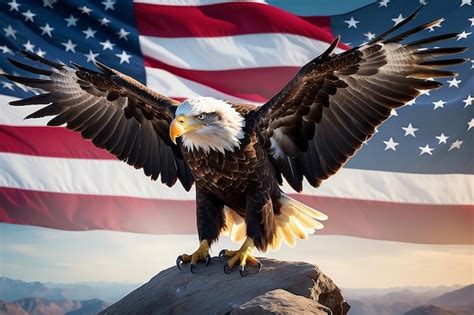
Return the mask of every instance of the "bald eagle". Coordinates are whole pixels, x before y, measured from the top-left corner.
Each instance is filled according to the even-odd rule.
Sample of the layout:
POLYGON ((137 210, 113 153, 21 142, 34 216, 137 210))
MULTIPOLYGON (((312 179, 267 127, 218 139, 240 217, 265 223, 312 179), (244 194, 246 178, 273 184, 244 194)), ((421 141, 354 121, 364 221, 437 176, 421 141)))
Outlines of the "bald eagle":
POLYGON ((25 51, 26 58, 49 67, 38 67, 10 59, 11 64, 42 77, 36 78, 6 75, 8 79, 44 91, 39 95, 11 102, 13 106, 48 104, 25 118, 53 116, 48 126, 65 126, 77 132, 97 146, 106 150, 156 180, 161 174, 161 182, 172 187, 178 180, 188 191, 195 183, 197 228, 200 244, 195 253, 180 255, 177 260, 178 267, 189 262, 192 273, 198 262, 209 263, 209 247, 222 234, 230 231, 234 240, 245 240, 239 250, 222 250, 219 256, 227 258, 223 271, 228 271, 238 265, 242 276, 247 263, 262 267, 252 253, 254 247, 262 251, 279 248, 282 241, 291 246, 323 226, 320 221, 327 220, 326 215, 292 199, 279 188, 285 179, 294 190, 301 192, 304 179, 317 188, 323 180, 336 173, 373 133, 378 126, 390 116, 391 111, 418 97, 420 91, 438 88, 442 85, 431 78, 451 77, 457 74, 439 68, 460 63, 465 59, 436 59, 436 57, 464 52, 462 47, 440 48, 424 48, 435 42, 453 38, 458 34, 448 34, 402 43, 407 37, 439 23, 440 19, 419 26, 398 35, 392 33, 414 18, 416 11, 407 19, 363 45, 338 54, 334 54, 339 38, 334 39, 325 52, 302 67, 296 75, 279 93, 260 107, 248 104, 238 104, 209 97, 198 97, 179 102, 155 92, 133 79, 97 61, 95 71, 73 63, 71 68, 25 51))

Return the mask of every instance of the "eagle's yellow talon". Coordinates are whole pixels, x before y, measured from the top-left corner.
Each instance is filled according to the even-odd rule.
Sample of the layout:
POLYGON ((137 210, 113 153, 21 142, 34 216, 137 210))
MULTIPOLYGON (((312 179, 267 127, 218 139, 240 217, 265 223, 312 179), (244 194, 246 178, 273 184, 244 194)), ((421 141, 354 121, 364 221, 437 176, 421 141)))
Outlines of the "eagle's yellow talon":
POLYGON ((210 261, 209 249, 209 245, 207 240, 202 240, 199 247, 192 255, 184 254, 177 257, 176 262, 177 267, 181 270, 181 264, 190 262, 190 270, 193 274, 196 267, 197 262, 201 261, 205 262, 206 266, 209 265, 210 261))
POLYGON ((222 250, 219 255, 219 258, 224 257, 230 257, 224 266, 224 271, 227 275, 230 271, 239 261, 239 271, 242 277, 244 276, 244 273, 247 262, 258 267, 259 272, 262 266, 262 265, 256 258, 252 256, 252 252, 255 246, 253 241, 251 238, 247 238, 241 248, 237 251, 222 250))

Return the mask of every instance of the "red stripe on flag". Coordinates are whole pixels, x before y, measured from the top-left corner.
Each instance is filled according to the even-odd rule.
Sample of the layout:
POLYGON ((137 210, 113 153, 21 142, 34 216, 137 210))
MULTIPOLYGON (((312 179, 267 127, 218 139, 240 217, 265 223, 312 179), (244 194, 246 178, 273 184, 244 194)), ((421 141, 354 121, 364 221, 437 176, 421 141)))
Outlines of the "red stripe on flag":
POLYGON ((256 3, 236 2, 238 3, 227 3, 199 6, 173 6, 138 3, 134 4, 134 9, 138 31, 140 35, 175 38, 180 37, 212 37, 267 33, 283 33, 299 35, 331 43, 333 36, 330 26, 330 18, 326 16, 322 17, 313 17, 309 20, 294 15, 288 12, 272 6, 256 3))
POLYGON ((298 67, 269 67, 211 71, 184 69, 172 66, 155 59, 144 56, 144 66, 163 69, 183 78, 205 85, 229 95, 255 102, 264 103, 278 92, 292 79, 299 69, 298 67))
MULTIPOLYGON (((0 188, 0 222, 33 225, 66 230, 85 230, 100 229, 157 234, 185 234, 196 233, 194 201, 178 201, 123 197, 68 194, 0 188)), ((328 214, 329 220, 325 222, 325 228, 317 233, 328 235, 344 235, 375 239, 434 244, 474 244, 472 225, 474 217, 474 207, 467 205, 452 206, 407 204, 297 195, 292 195, 297 199, 328 214)))
POLYGON ((6 152, 37 156, 68 158, 101 159, 115 159, 117 158, 105 150, 95 147, 91 141, 85 140, 81 137, 81 134, 62 127, 29 127, 7 126, 0 126, 0 152, 6 152))

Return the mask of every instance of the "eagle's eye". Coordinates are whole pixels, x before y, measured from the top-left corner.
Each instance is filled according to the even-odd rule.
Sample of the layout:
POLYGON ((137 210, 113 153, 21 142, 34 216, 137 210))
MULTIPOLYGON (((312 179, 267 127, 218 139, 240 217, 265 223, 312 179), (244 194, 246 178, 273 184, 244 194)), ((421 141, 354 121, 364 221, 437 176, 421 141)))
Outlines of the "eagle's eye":
POLYGON ((207 114, 206 113, 202 113, 198 115, 195 117, 199 120, 202 120, 206 118, 207 116, 207 114))

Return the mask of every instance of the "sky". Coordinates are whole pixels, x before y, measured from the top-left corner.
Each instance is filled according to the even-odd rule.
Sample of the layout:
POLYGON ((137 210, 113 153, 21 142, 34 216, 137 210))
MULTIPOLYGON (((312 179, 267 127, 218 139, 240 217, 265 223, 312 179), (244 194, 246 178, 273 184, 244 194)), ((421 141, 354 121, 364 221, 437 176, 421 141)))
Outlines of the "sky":
MULTIPOLYGON (((27 281, 70 282, 99 281, 144 283, 162 270, 172 266, 177 256, 183 253, 190 253, 198 247, 197 235, 151 235, 105 231, 72 232, 35 227, 0 224, 0 275, 27 281)), ((434 286, 460 284, 465 285, 474 283, 474 245, 437 245, 413 244, 385 241, 379 241, 340 236, 321 236, 315 235, 304 241, 299 241, 294 248, 289 248, 285 245, 276 253, 265 253, 266 257, 295 261, 304 261, 317 264, 323 272, 333 279, 338 286, 345 288, 382 288, 408 286, 434 286)), ((212 255, 217 255, 222 248, 237 249, 237 244, 232 243, 228 237, 223 237, 212 249, 212 255)))

